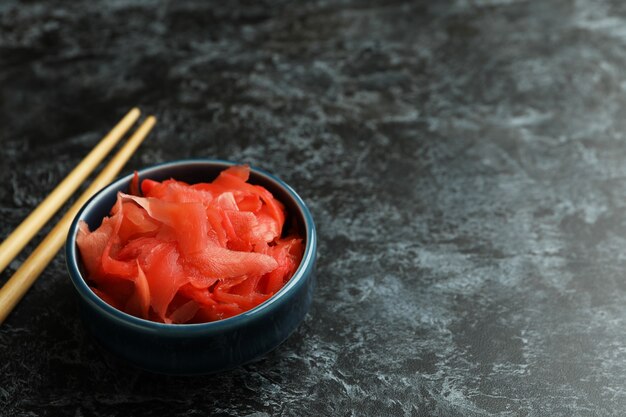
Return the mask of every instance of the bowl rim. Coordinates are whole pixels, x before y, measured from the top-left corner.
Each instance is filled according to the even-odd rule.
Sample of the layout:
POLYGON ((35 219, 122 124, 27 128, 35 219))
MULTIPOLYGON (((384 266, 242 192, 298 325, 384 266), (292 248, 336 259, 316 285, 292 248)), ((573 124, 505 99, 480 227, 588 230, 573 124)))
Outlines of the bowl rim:
MULTIPOLYGON (((302 199, 293 188, 276 176, 262 169, 249 165, 252 172, 263 177, 285 191, 296 204, 304 221, 306 243, 302 260, 298 268, 291 278, 277 293, 256 307, 232 317, 212 322, 188 324, 173 324, 161 323, 139 318, 119 310, 105 302, 92 291, 80 272, 78 265, 78 251, 75 243, 79 222, 89 210, 93 209, 110 189, 120 189, 123 184, 131 181, 134 172, 117 179, 103 188, 91 197, 81 208, 73 220, 67 235, 65 246, 66 265, 71 280, 80 297, 100 313, 109 319, 122 325, 146 332, 172 336, 186 336, 193 334, 219 332, 238 328, 273 312, 282 304, 288 301, 289 295, 297 293, 299 288, 306 284, 307 278, 312 274, 316 258, 317 240, 316 230, 312 215, 302 199)), ((144 178, 157 171, 170 168, 189 165, 190 167, 212 165, 233 166, 242 164, 233 161, 207 158, 192 158, 165 162, 149 166, 137 171, 139 176, 144 178)))

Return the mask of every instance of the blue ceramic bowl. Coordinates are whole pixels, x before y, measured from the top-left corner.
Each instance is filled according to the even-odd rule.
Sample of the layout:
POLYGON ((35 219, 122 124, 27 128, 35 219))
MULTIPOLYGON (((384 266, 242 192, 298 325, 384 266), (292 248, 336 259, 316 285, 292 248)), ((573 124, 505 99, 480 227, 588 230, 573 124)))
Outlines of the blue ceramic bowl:
MULTIPOLYGON (((253 309, 234 317, 214 322, 195 324, 165 324, 144 320, 119 311, 102 300, 90 289, 81 273, 83 266, 75 243, 80 219, 86 222, 93 231, 115 203, 117 191, 128 191, 132 175, 121 178, 103 189, 85 204, 71 225, 66 244, 66 260, 70 278, 78 294, 81 314, 84 323, 101 345, 131 364, 153 372, 182 375, 206 374, 239 366, 263 355, 274 349, 290 335, 304 318, 310 306, 315 281, 316 233, 312 216, 302 200, 291 187, 274 176, 257 168, 251 168, 250 182, 264 186, 285 204, 290 216, 298 222, 305 234, 305 249, 302 262, 294 275, 286 285, 270 299, 253 309)), ((170 178, 192 183, 212 181, 220 171, 234 164, 230 162, 215 160, 184 160, 162 164, 139 171, 140 179, 164 180, 170 178)))

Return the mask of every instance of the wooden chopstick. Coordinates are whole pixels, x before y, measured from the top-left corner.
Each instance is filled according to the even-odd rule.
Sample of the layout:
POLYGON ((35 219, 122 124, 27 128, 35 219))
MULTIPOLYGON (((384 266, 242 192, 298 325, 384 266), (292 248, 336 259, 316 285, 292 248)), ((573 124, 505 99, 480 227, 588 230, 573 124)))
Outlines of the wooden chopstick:
POLYGON ((86 201, 94 194, 113 180, 153 127, 157 120, 151 115, 143 123, 91 184, 21 266, 0 290, 0 324, 2 323, 53 258, 64 243, 72 221, 86 201))
POLYGON ((139 109, 133 108, 126 115, 59 184, 30 214, 0 245, 0 272, 2 272, 6 267, 24 247, 58 210, 85 180, 137 120, 140 114, 139 109))

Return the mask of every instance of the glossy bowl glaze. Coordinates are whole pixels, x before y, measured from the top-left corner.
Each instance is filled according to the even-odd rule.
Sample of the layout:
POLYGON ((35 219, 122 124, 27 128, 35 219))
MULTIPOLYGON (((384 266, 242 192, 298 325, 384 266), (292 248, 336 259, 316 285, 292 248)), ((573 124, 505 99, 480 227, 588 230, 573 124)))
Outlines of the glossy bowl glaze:
MULTIPOLYGON (((116 199, 117 191, 128 191, 132 175, 121 178, 103 189, 85 204, 71 225, 66 244, 66 261, 69 275, 78 295, 81 315, 85 325, 101 345, 132 365, 154 372, 181 375, 205 374, 232 368, 253 360, 273 350, 293 332, 305 316, 310 306, 315 283, 316 235, 314 222, 308 209, 302 200, 290 186, 267 172, 251 167, 250 182, 264 186, 284 204, 290 216, 298 222, 305 235, 305 248, 302 262, 292 278, 277 294, 257 307, 234 317, 214 322, 195 324, 163 324, 134 317, 114 308, 102 300, 90 289, 82 275, 83 268, 76 242, 79 221, 84 220, 93 231, 108 214, 116 199)), ((170 178, 192 183, 211 181, 223 170, 235 163, 216 160, 183 160, 162 164, 141 170, 139 174, 141 180, 148 178, 161 181, 170 178)))

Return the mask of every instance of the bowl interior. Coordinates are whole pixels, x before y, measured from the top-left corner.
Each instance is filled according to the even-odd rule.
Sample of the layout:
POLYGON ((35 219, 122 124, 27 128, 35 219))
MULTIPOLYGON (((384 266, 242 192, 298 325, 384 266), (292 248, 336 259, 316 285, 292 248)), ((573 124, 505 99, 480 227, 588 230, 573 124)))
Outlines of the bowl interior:
MULTIPOLYGON (((118 191, 127 192, 133 175, 128 175, 107 186, 88 201, 78 214, 70 228, 66 250, 68 266, 72 280, 80 295, 93 305, 107 313, 113 313, 116 318, 147 326, 168 327, 176 327, 203 326, 244 319, 258 311, 266 308, 298 282, 307 268, 314 260, 316 246, 314 225, 310 214, 304 203, 291 187, 267 172, 251 167, 249 182, 266 188, 280 201, 284 204, 287 211, 287 217, 284 230, 287 231, 294 227, 304 237, 305 249, 300 266, 291 278, 279 292, 259 306, 233 317, 213 322, 197 324, 166 324, 149 321, 127 314, 107 304, 91 291, 85 279, 83 264, 75 242, 79 221, 84 220, 92 231, 100 226, 103 218, 108 215, 115 202, 118 191)), ((209 160, 188 160, 171 162, 144 169, 138 172, 140 180, 149 179, 161 181, 171 178, 189 183, 210 182, 222 171, 235 163, 227 161, 209 160)))

